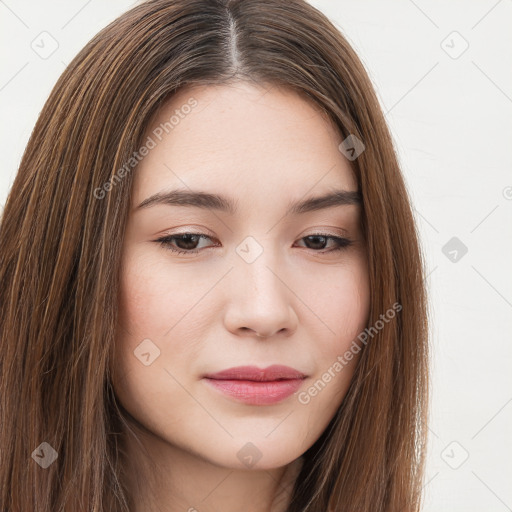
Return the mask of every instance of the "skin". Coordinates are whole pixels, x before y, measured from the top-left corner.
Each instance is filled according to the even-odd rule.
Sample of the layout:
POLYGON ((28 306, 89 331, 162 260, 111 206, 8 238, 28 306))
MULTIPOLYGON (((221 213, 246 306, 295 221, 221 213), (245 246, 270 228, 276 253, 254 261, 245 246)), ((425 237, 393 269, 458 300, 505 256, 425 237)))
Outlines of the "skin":
POLYGON ((357 356, 305 405, 297 397, 319 379, 367 325, 370 300, 366 249, 360 224, 362 214, 360 205, 341 205, 297 215, 284 215, 289 202, 323 194, 333 189, 358 190, 350 163, 337 148, 343 139, 324 114, 293 91, 273 86, 264 87, 240 82, 233 85, 192 87, 178 91, 150 120, 147 136, 192 97, 199 103, 142 159, 135 171, 131 209, 123 244, 119 306, 119 316, 113 384, 119 404, 128 412, 141 444, 128 437, 129 473, 132 483, 142 483, 136 494, 136 511, 284 512, 305 451, 319 438, 339 408, 354 372, 357 356), (267 366, 282 363, 308 375, 298 392, 274 405, 249 405, 230 398, 208 385, 202 375, 241 365, 267 366), (135 207, 154 193, 179 188, 225 194, 237 201, 239 212, 235 215, 196 207, 159 204, 139 209, 135 207), (210 237, 193 243, 174 238, 173 248, 184 250, 199 249, 198 254, 177 254, 156 241, 159 237, 187 233, 202 233, 210 237), (250 264, 235 250, 251 235, 264 251, 250 264), (133 353, 145 338, 161 353, 147 366, 133 353), (329 251, 338 245, 329 238, 312 243, 303 237, 320 233, 351 239, 354 244, 339 251, 329 251), (236 456, 248 442, 255 446, 261 457, 251 468, 236 456))

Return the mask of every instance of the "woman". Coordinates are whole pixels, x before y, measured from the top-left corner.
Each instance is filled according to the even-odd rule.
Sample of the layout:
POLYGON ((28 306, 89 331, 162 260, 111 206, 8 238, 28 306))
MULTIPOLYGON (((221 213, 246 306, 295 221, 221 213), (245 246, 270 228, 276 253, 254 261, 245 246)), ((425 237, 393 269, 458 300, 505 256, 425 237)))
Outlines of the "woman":
POLYGON ((425 442, 427 386, 427 318, 423 264, 409 199, 382 113, 364 67, 342 35, 321 13, 302 0, 150 0, 131 9, 95 36, 64 71, 39 116, 5 206, 0 231, 1 510, 76 511, 345 511, 419 511, 425 442))

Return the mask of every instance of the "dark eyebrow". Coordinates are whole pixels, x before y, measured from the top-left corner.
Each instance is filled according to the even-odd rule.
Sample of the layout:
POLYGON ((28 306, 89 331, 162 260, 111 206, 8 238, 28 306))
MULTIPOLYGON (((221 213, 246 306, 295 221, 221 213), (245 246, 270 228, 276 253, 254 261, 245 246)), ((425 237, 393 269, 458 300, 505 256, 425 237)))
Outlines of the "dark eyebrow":
MULTIPOLYGON (((167 192, 160 192, 153 195, 141 202, 135 209, 147 208, 159 204, 185 206, 190 206, 199 208, 216 210, 228 213, 233 216, 237 211, 237 202, 227 197, 217 194, 213 194, 200 191, 184 190, 175 190, 167 192)), ((359 191, 334 190, 322 196, 312 197, 296 202, 289 203, 286 215, 291 214, 298 214, 315 211, 335 206, 361 204, 362 202, 362 197, 359 191)))
POLYGON ((290 203, 286 214, 298 214, 315 211, 335 206, 350 205, 358 205, 362 204, 362 197, 359 191, 335 190, 321 196, 313 197, 294 203, 290 203))

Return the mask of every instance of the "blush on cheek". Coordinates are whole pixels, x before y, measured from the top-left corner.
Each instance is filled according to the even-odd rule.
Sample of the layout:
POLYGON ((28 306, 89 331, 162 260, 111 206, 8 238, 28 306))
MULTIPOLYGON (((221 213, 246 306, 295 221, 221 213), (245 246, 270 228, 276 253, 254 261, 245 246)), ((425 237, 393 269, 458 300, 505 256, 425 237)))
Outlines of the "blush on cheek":
POLYGON ((170 284, 175 282, 174 276, 167 275, 157 266, 152 266, 146 258, 133 256, 126 258, 126 263, 123 269, 120 285, 119 308, 126 328, 130 332, 137 331, 144 336, 149 337, 153 334, 161 332, 170 328, 169 312, 173 311, 177 305, 177 295, 175 291, 175 283, 172 290, 170 284), (164 325, 160 325, 163 321, 164 325))
POLYGON ((370 305, 369 296, 369 290, 366 281, 362 279, 353 279, 344 281, 331 293, 327 295, 329 300, 325 300, 323 306, 320 310, 324 312, 325 318, 333 319, 332 331, 335 331, 337 343, 347 344, 349 345, 366 326, 368 318, 370 305))

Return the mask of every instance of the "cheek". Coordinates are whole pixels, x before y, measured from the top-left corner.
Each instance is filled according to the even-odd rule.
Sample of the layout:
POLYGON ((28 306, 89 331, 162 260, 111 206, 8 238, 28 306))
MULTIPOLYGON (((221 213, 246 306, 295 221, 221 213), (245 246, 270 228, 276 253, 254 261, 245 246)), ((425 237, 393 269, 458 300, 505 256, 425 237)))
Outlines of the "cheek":
POLYGON ((192 367, 198 347, 193 342, 194 338, 199 338, 200 323, 191 310, 199 295, 205 291, 197 286, 183 278, 183 272, 142 255, 126 255, 120 278, 119 303, 119 320, 116 335, 114 366, 112 378, 117 397, 125 409, 152 431, 158 431, 163 423, 170 429, 179 429, 184 417, 178 415, 168 415, 167 407, 171 402, 178 410, 190 400, 180 383, 188 368, 192 367))
POLYGON ((329 275, 317 276, 316 293, 312 295, 311 308, 323 322, 315 322, 321 325, 317 333, 310 337, 314 342, 309 345, 315 364, 315 373, 304 388, 297 396, 298 408, 303 407, 308 419, 304 424, 303 435, 315 437, 320 435, 323 430, 336 413, 345 396, 351 382, 360 353, 351 349, 353 342, 367 325, 370 306, 370 294, 368 274, 365 259, 360 258, 334 270, 329 268, 329 275))
POLYGON ((365 258, 358 256, 345 265, 334 270, 332 268, 315 276, 315 282, 310 281, 303 283, 302 295, 307 298, 307 303, 311 310, 318 318, 322 333, 317 339, 322 341, 322 350, 331 353, 338 352, 345 349, 367 325, 370 308, 370 289, 367 265, 365 258))
POLYGON ((366 327, 369 313, 370 301, 369 285, 366 274, 357 270, 346 275, 342 282, 335 289, 336 299, 327 304, 329 318, 333 320, 334 329, 343 345, 345 341, 355 339, 360 332, 366 327))
POLYGON ((206 292, 215 281, 207 270, 193 272, 185 265, 171 264, 167 258, 158 251, 149 251, 147 247, 131 245, 124 254, 120 277, 118 324, 116 344, 116 358, 119 366, 123 366, 125 373, 141 365, 133 355, 143 340, 151 340, 161 352, 151 367, 168 367, 170 363, 176 369, 193 361, 199 349, 197 341, 203 339, 205 331, 212 322, 213 309, 208 306, 211 301, 203 301, 206 292), (171 354, 179 354, 179 358, 171 358, 171 354))
POLYGON ((187 314, 204 291, 204 286, 199 279, 190 279, 190 274, 183 271, 180 265, 170 265, 164 258, 145 254, 143 250, 132 249, 125 259, 121 275, 120 294, 119 299, 121 323, 126 333, 137 333, 145 337, 166 338, 171 337, 175 325, 187 314))
POLYGON ((120 279, 118 319, 115 348, 115 370, 117 374, 118 383, 124 382, 123 391, 134 381, 143 386, 150 374, 154 380, 157 370, 162 370, 167 366, 169 356, 168 345, 172 340, 173 352, 183 354, 180 360, 187 361, 186 351, 191 345, 186 337, 176 335, 186 325, 191 326, 190 322, 181 321, 191 308, 191 302, 195 295, 193 291, 194 284, 186 281, 180 276, 181 272, 175 270, 169 265, 164 266, 161 261, 157 261, 133 249, 124 257, 120 279))
POLYGON ((330 278, 323 282, 323 291, 314 295, 314 307, 325 324, 322 329, 323 334, 316 337, 315 345, 311 347, 315 354, 316 368, 315 376, 298 396, 298 402, 309 409, 309 418, 321 418, 320 423, 323 429, 336 412, 344 398, 354 374, 355 368, 360 355, 360 350, 354 350, 354 342, 367 325, 370 307, 370 291, 368 274, 365 260, 362 258, 336 272, 331 272, 330 278))

